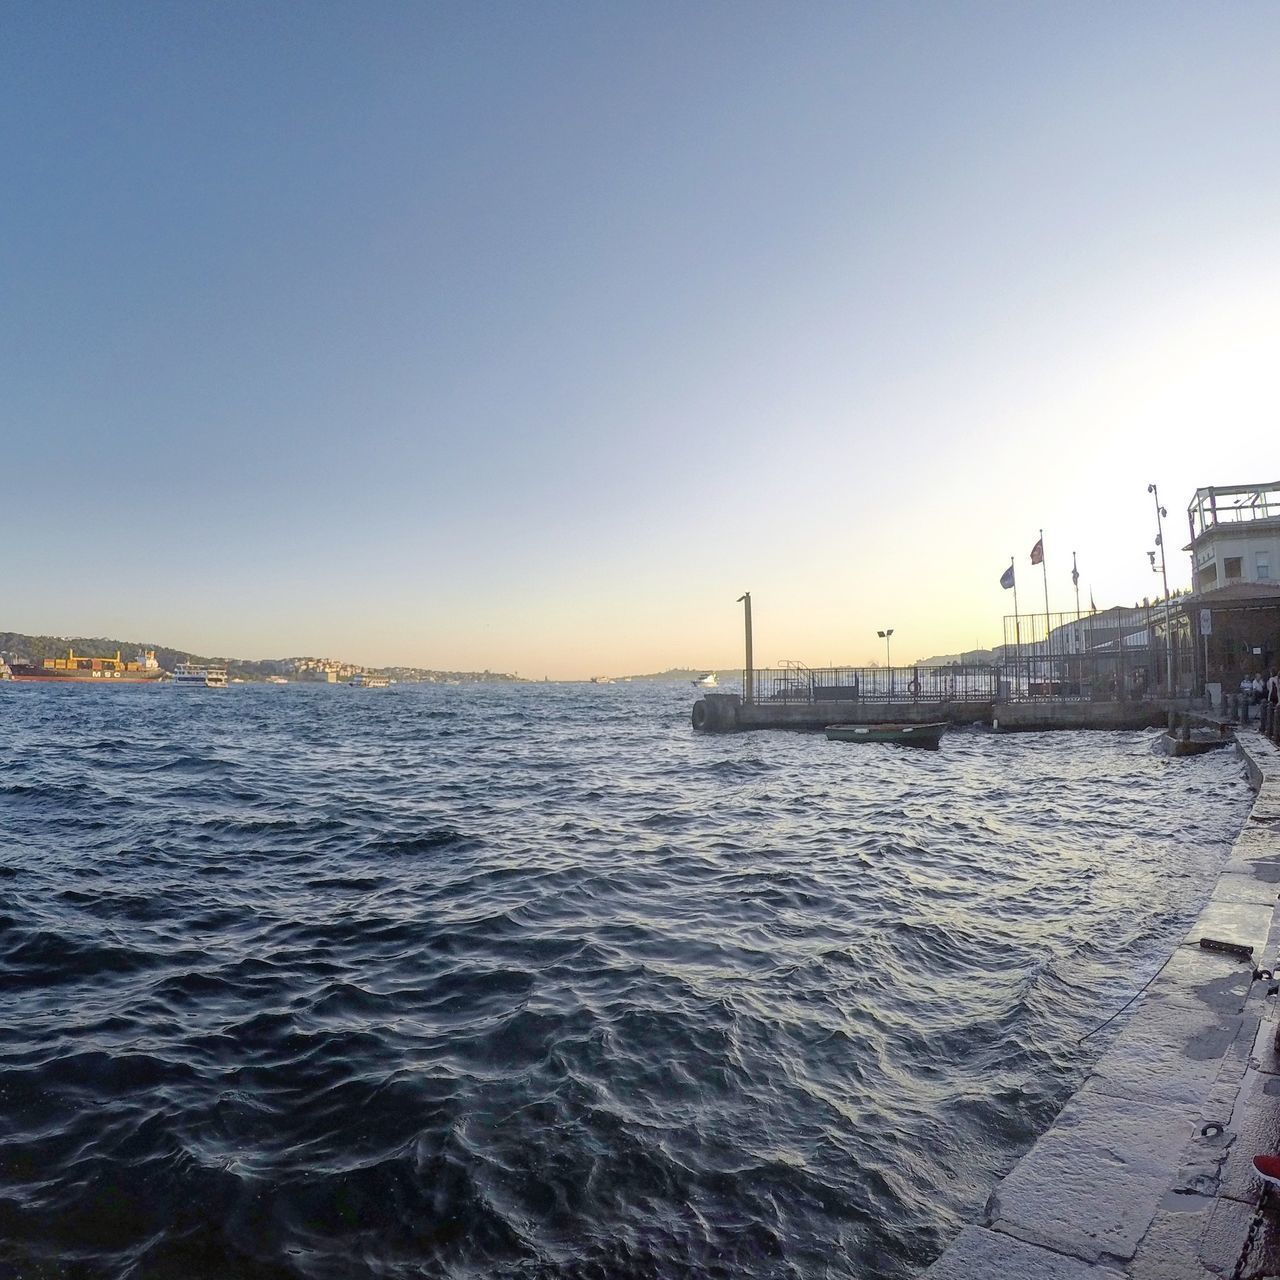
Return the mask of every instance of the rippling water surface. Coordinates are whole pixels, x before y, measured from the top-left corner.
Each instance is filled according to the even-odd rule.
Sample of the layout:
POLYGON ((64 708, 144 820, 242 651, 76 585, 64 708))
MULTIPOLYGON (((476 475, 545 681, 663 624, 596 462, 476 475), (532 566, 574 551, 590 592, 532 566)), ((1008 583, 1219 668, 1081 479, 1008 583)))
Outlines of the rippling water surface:
POLYGON ((1248 807, 1239 761, 1225 753, 1182 762, 1152 756, 1145 734, 949 735, 939 753, 834 744, 812 735, 694 736, 688 687, 634 685, 443 688, 0 689, 0 1273, 39 1277, 902 1277, 931 1260, 1061 1106, 1107 1041, 1076 1039, 1119 1005, 1160 963, 1206 894, 1248 807))

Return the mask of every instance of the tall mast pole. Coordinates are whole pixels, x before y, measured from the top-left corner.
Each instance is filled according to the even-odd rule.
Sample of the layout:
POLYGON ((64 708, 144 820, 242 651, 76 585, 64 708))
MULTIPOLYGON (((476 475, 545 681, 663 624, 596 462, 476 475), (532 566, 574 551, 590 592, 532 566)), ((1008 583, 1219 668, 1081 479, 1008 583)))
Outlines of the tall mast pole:
POLYGON ((1157 546, 1160 551, 1160 567, 1164 592, 1164 623, 1166 634, 1166 675, 1168 696, 1173 698, 1175 689, 1172 646, 1172 632, 1170 608, 1170 598, 1167 577, 1166 559, 1163 542, 1162 518, 1166 513, 1159 503, 1157 484, 1152 483, 1147 487, 1153 496, 1157 518, 1157 546))
POLYGON ((1076 628, 1075 641, 1078 652, 1082 647, 1080 618, 1081 614, 1078 581, 1078 569, 1076 559, 1077 554, 1073 549, 1073 570, 1072 574, 1076 605, 1076 628))
MULTIPOLYGON (((1019 682, 1021 671, 1021 658, 1020 619, 1016 580, 1015 556, 1011 556, 1010 566, 1013 573, 1013 589, 1015 605, 1015 673, 1019 682)), ((1030 670, 1028 665, 1028 681, 1030 678, 1030 670)))
POLYGON ((1042 528, 1039 532, 1039 544, 1041 548, 1041 563, 1044 585, 1044 593, 1046 616, 1046 654, 1049 649, 1050 623, 1049 600, 1047 582, 1047 565, 1043 549, 1043 532, 1042 528))
POLYGON ((738 602, 744 603, 745 647, 745 661, 744 702, 751 705, 754 701, 754 679, 752 621, 750 592, 745 592, 738 602))

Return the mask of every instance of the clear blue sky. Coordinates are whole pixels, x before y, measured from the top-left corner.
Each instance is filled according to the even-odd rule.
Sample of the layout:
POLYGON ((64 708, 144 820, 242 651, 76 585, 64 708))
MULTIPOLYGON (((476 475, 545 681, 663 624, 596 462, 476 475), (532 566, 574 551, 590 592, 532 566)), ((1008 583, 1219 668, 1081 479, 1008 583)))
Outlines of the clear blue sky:
POLYGON ((1280 6, 1273 4, 513 4, 8 4, 0 15, 0 505, 0 630, 131 635, 244 657, 316 652, 366 661, 578 675, 739 661, 738 593, 754 591, 760 660, 861 661, 877 655, 876 628, 893 624, 903 659, 999 639, 1000 571, 1045 529, 1055 608, 1069 606, 1071 549, 1101 605, 1152 591, 1150 480, 1159 482, 1178 536, 1192 488, 1280 476, 1280 6))

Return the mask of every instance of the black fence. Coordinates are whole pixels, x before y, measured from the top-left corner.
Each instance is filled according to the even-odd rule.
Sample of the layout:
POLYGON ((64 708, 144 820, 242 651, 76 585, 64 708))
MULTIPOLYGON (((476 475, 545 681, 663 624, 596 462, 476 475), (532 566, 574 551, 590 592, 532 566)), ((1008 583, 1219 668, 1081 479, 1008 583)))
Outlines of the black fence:
POLYGON ((1130 609, 1112 609, 1096 614, 1042 614, 1005 617, 1005 641, 999 661, 1000 699, 1011 701, 1124 701, 1191 691, 1196 681, 1194 645, 1186 615, 1160 604, 1130 609))
MULTIPOLYGON (((825 701, 862 701, 880 703, 960 702, 989 703, 995 699, 999 671, 992 666, 951 666, 810 668, 798 663, 779 668, 758 669, 754 673, 754 699, 756 703, 809 704, 825 701)), ((748 683, 744 671, 744 691, 748 683)))
POLYGON ((744 692, 758 704, 807 704, 835 700, 883 703, 986 703, 1010 701, 1126 701, 1192 693, 1203 678, 1188 616, 1173 602, 1086 614, 1028 614, 1005 618, 1005 642, 992 665, 809 668, 798 661, 755 671, 750 691, 744 674, 744 692))

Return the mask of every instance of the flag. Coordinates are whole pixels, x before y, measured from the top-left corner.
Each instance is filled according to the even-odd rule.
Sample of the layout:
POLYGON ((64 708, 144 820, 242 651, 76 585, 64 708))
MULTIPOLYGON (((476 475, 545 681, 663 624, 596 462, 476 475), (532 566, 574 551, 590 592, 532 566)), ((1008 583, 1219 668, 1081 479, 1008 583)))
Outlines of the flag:
POLYGON ((1090 603, 1091 613, 1096 614, 1097 612, 1096 606, 1094 602, 1091 589, 1090 590, 1090 603))
POLYGON ((1075 553, 1073 553, 1073 563, 1072 576, 1073 586, 1078 587, 1078 581, 1079 577, 1076 565, 1075 553))
POLYGON ((1032 549, 1030 555, 1030 560, 1033 565, 1042 564, 1044 556, 1043 549, 1043 541, 1041 537, 1037 542, 1032 549))
POLYGON ((1004 589, 1009 589, 1015 586, 1014 566, 1011 564, 1005 571, 1001 577, 1000 584, 1004 589))

